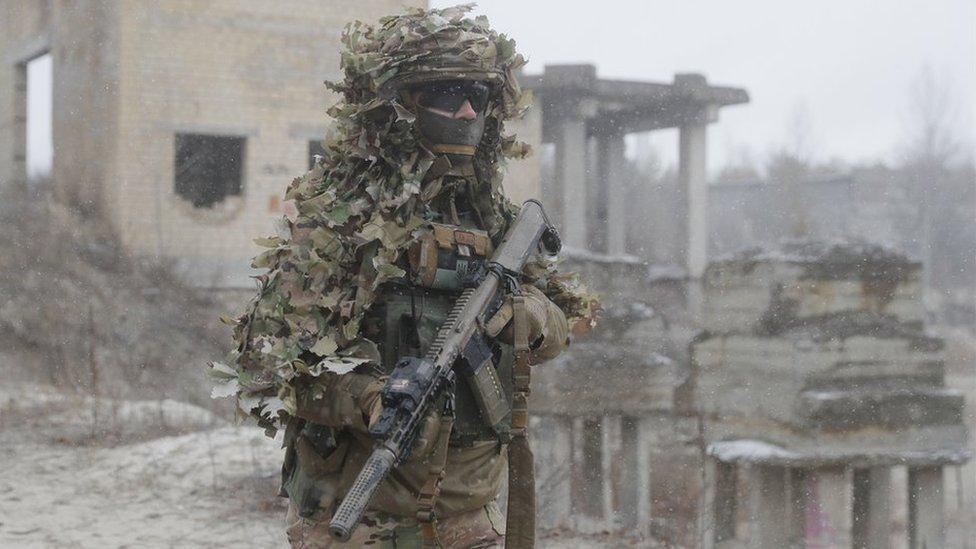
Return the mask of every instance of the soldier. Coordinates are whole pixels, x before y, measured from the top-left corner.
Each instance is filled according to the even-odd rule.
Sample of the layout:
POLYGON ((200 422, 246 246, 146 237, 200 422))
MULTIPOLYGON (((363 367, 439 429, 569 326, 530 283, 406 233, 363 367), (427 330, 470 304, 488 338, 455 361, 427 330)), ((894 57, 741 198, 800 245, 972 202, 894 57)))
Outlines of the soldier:
MULTIPOLYGON (((257 241, 270 249, 255 259, 254 267, 270 269, 258 278, 262 287, 244 315, 232 321, 238 346, 226 364, 213 363, 212 373, 223 380, 226 394, 237 393, 240 408, 272 431, 284 426, 283 495, 288 496, 287 536, 294 548, 344 546, 330 538, 327 527, 333 512, 373 447, 367 430, 383 408, 379 395, 393 366, 402 356, 423 356, 458 295, 463 278, 497 246, 518 209, 503 196, 501 180, 504 158, 525 156, 529 148, 502 133, 504 121, 520 115, 530 100, 520 89, 514 74, 524 63, 511 40, 490 29, 485 18, 467 19, 468 5, 440 10, 415 10, 382 19, 376 27, 355 22, 343 34, 342 81, 330 85, 342 98, 329 112, 335 120, 324 154, 309 173, 291 183, 285 197, 294 207, 273 237, 257 241)), ((532 475, 523 426, 509 416, 493 425, 484 420, 469 386, 457 384, 455 420, 447 427, 432 413, 408 461, 398 466, 381 486, 348 546, 384 547, 501 547, 506 526, 496 504, 509 458, 511 474, 532 475)), ((486 324, 497 372, 508 404, 524 403, 528 382, 515 377, 512 315, 523 314, 529 328, 524 363, 535 364, 554 357, 568 344, 569 325, 588 322, 596 303, 572 276, 557 274, 552 263, 541 258, 524 269, 524 310, 515 311, 510 299, 486 324)), ((522 511, 509 521, 520 538, 509 547, 532 545, 534 504, 517 479, 510 487, 509 505, 522 511)))

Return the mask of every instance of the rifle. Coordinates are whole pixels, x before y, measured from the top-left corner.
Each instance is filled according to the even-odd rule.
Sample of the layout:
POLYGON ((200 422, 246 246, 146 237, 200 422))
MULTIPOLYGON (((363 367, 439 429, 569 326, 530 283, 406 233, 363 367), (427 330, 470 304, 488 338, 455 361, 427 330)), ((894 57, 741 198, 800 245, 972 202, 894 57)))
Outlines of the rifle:
POLYGON ((348 541, 377 489, 392 469, 408 458, 426 416, 439 403, 443 403, 445 413, 452 413, 457 361, 466 363, 465 370, 486 421, 493 425, 507 413, 507 402, 477 396, 485 394, 476 385, 497 390, 497 375, 491 362, 491 353, 485 341, 483 326, 492 313, 499 308, 507 293, 518 295, 522 269, 530 257, 538 252, 555 256, 561 247, 559 236, 538 200, 529 200, 524 203, 518 216, 484 270, 460 295, 424 358, 406 357, 398 362, 382 394, 383 412, 370 432, 377 440, 369 457, 332 518, 329 527, 330 535, 341 541, 348 541))

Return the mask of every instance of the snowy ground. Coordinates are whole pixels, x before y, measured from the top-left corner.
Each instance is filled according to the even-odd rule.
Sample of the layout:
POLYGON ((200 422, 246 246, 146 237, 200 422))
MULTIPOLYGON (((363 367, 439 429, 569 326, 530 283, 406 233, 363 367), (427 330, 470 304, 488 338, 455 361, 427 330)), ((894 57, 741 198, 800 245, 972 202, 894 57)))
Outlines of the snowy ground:
MULTIPOLYGON (((283 531, 284 501, 276 496, 282 452, 278 444, 253 425, 234 426, 200 407, 173 401, 118 401, 67 396, 51 388, 34 383, 13 383, 8 380, 0 390, 0 511, 0 547, 65 547, 90 548, 129 547, 208 547, 263 548, 286 547, 283 531), (96 438, 91 437, 94 414, 96 438)), ((539 547, 549 549, 588 547, 633 547, 633 542, 592 538, 552 538, 540 541, 539 547)))
MULTIPOLYGON (((16 392, 6 386, 0 396, 0 525, 0 547, 285 547, 281 523, 285 507, 275 495, 281 451, 275 441, 267 438, 255 426, 230 426, 203 409, 171 401, 117 404, 114 420, 126 436, 137 427, 147 433, 193 432, 107 447, 90 441, 91 400, 66 398, 38 387, 20 386, 16 392), (16 406, 10 405, 12 393, 19 393, 16 406)), ((109 422, 111 405, 103 401, 102 419, 109 422)), ((103 438, 119 441, 116 432, 103 438)))
MULTIPOLYGON (((253 425, 234 426, 208 410, 176 401, 119 401, 68 396, 38 383, 15 383, 7 379, 0 392, 0 547, 216 547, 263 548, 286 547, 283 535, 284 500, 275 496, 282 453, 276 440, 268 439, 253 425)), ((976 520, 970 494, 959 505, 948 504, 948 547, 976 548, 971 537, 976 520)), ((539 548, 556 549, 575 547, 647 547, 645 543, 607 536, 540 539, 539 548)))

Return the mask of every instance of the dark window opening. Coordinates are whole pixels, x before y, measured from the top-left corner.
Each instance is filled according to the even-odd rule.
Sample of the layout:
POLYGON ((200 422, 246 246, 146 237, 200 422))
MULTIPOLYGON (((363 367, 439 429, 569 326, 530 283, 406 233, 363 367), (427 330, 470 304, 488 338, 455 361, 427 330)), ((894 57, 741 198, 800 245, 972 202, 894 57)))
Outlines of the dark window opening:
POLYGON ((237 196, 242 193, 243 157, 245 138, 194 134, 176 134, 175 192, 198 208, 211 208, 229 196, 237 196))
POLYGON ((320 140, 314 140, 308 142, 308 168, 310 169, 314 166, 315 160, 315 155, 324 156, 325 154, 325 150, 320 140))

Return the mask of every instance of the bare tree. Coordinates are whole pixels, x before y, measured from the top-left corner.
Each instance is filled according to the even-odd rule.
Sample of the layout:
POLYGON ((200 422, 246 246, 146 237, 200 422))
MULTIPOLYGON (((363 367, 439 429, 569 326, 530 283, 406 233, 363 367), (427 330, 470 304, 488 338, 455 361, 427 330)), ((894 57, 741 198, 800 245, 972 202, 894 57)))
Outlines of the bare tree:
POLYGON ((777 148, 770 154, 766 166, 767 177, 778 185, 784 196, 782 204, 790 213, 790 234, 794 237, 808 236, 809 230, 809 222, 805 204, 800 198, 800 185, 811 173, 813 154, 813 129, 808 109, 803 101, 799 100, 794 106, 787 125, 785 143, 777 148))
POLYGON ((907 140, 906 159, 910 165, 943 169, 959 156, 961 145, 959 134, 958 119, 959 109, 953 93, 953 86, 948 79, 937 77, 931 66, 926 64, 919 69, 910 84, 908 109, 906 113, 907 140))
POLYGON ((910 84, 906 122, 907 137, 904 156, 907 170, 912 179, 919 211, 918 224, 919 254, 923 262, 923 301, 930 314, 936 308, 932 273, 934 262, 933 223, 938 221, 934 212, 937 206, 934 202, 941 195, 942 184, 948 180, 949 165, 959 156, 961 148, 958 124, 958 107, 952 91, 952 86, 948 79, 937 77, 931 66, 926 64, 919 69, 910 84))

